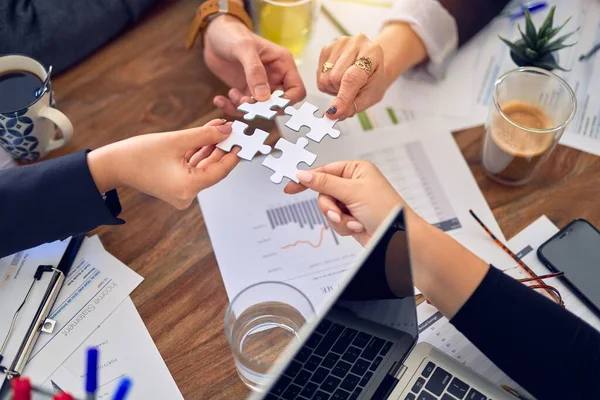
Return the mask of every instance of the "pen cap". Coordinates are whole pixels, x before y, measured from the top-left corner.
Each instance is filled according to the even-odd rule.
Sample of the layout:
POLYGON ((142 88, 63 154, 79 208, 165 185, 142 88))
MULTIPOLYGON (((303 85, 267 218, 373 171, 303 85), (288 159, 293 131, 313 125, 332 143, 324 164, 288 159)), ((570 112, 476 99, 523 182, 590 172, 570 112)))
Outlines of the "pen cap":
POLYGON ((13 395, 12 400, 31 400, 31 396, 32 390, 31 384, 28 378, 19 377, 11 379, 12 395, 13 395))
POLYGON ((63 392, 59 392, 51 399, 54 400, 74 400, 73 396, 70 395, 70 394, 63 392))
POLYGON ((117 390, 114 395, 113 400, 124 400, 132 384, 132 382, 128 377, 127 379, 126 377, 121 380, 117 390))
POLYGON ((85 389, 86 393, 95 393, 97 389, 98 383, 97 385, 98 361, 98 349, 94 347, 88 349, 87 354, 86 379, 86 384, 85 389))

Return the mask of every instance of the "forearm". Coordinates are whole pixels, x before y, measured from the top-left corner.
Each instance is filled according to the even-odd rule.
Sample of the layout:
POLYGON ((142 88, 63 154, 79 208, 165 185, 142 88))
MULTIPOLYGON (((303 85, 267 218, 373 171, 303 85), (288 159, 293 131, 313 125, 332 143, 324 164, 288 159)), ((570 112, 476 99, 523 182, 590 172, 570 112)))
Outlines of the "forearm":
POLYGON ((427 52, 425 47, 419 36, 413 30, 408 23, 391 21, 385 25, 377 39, 383 50, 384 54, 384 69, 386 76, 386 84, 388 88, 400 75, 427 60, 427 52))
MULTIPOLYGON (((433 305, 437 307, 447 318, 452 318, 468 300, 480 284, 489 269, 489 265, 466 249, 445 233, 423 220, 411 210, 406 207, 405 216, 408 233, 412 268, 415 285, 433 305)), ((396 292, 394 282, 401 282, 401 276, 395 277, 392 271, 388 271, 388 278, 391 288, 396 292)))
POLYGON ((120 172, 122 172, 122 165, 118 159, 118 152, 119 142, 99 148, 89 153, 87 157, 87 162, 90 173, 97 188, 100 193, 105 193, 111 190, 119 188, 123 185, 121 181, 120 172))

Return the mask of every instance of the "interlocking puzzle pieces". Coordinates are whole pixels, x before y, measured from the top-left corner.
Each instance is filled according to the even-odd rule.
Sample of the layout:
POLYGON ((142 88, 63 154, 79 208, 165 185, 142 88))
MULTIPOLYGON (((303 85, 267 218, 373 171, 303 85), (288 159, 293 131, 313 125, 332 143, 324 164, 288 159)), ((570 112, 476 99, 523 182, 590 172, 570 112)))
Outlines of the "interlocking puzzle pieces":
POLYGON ((271 146, 263 144, 269 135, 267 132, 259 129, 255 129, 253 135, 246 135, 245 132, 249 125, 239 121, 234 121, 232 125, 232 132, 226 139, 216 145, 216 147, 226 152, 230 152, 234 146, 239 146, 242 150, 236 155, 248 161, 251 161, 258 151, 259 152, 266 155, 271 152, 271 146))
POLYGON ((253 120, 257 116, 267 119, 271 119, 278 113, 271 108, 275 107, 283 108, 291 101, 282 97, 284 93, 282 90, 276 90, 271 95, 270 99, 266 101, 253 103, 242 103, 237 109, 246 113, 243 117, 246 120, 253 120))
POLYGON ((325 117, 319 118, 315 117, 314 114, 319 108, 314 105, 305 101, 298 110, 291 106, 285 108, 285 114, 292 116, 285 125, 289 128, 297 132, 304 126, 310 128, 310 132, 306 136, 314 141, 319 142, 327 135, 335 139, 340 136, 340 131, 333 128, 337 121, 338 120, 331 120, 325 117))
POLYGON ((284 152, 278 159, 271 155, 267 156, 263 162, 262 165, 276 172, 269 179, 274 183, 280 183, 286 177, 299 184, 296 174, 299 171, 297 167, 299 163, 303 162, 310 166, 315 162, 317 156, 305 149, 309 142, 306 138, 302 137, 295 143, 290 142, 284 139, 279 139, 274 147, 284 152))

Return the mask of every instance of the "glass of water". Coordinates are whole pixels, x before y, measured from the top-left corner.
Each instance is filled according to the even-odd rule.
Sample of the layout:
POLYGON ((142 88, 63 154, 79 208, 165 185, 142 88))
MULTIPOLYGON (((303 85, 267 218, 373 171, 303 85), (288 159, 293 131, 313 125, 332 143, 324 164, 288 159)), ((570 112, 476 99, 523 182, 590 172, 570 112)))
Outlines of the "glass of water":
POLYGON ((290 342, 298 339, 298 334, 303 325, 316 313, 309 299, 298 289, 284 282, 262 282, 250 286, 239 293, 230 303, 225 313, 224 326, 226 335, 231 349, 238 373, 243 382, 251 389, 257 391, 262 391, 269 377, 267 373, 277 358, 290 342))

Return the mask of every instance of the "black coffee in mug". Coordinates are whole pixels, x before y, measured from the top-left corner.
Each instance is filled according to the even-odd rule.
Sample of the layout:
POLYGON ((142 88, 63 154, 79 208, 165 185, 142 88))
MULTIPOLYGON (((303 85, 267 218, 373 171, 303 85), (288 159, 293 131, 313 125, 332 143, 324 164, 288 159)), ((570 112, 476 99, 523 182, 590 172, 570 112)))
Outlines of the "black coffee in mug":
POLYGON ((13 112, 27 107, 36 101, 36 92, 43 84, 39 77, 27 71, 7 71, 0 74, 0 113, 13 112))

